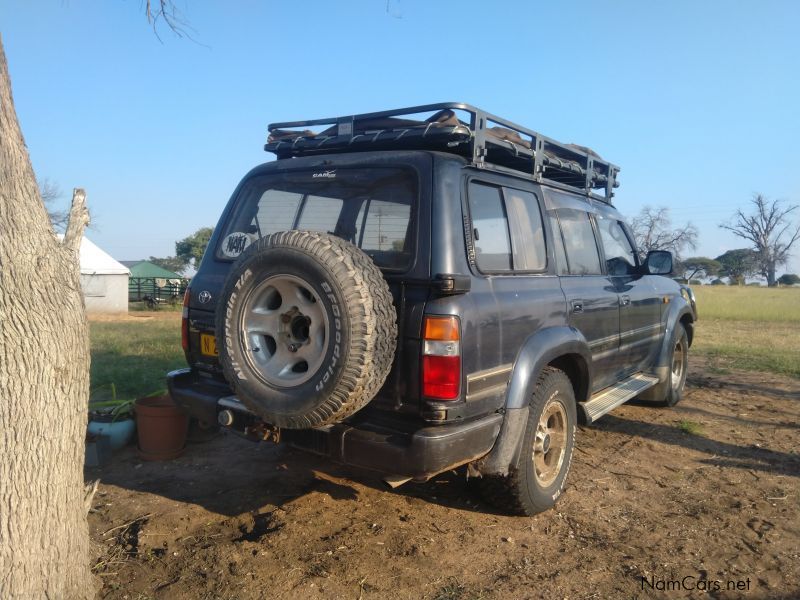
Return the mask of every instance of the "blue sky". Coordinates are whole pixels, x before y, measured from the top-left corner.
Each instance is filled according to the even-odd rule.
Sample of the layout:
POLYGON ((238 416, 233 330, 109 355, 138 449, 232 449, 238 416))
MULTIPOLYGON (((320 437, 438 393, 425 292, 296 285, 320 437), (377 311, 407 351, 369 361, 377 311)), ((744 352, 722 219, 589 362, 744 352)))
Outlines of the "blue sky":
MULTIPOLYGON (((757 192, 800 204, 800 1, 677 1, 495 2, 398 0, 217 2, 178 0, 177 5, 193 29, 194 42, 160 30, 161 43, 147 24, 141 0, 7 0, 0 5, 0 28, 10 69, 17 110, 37 175, 58 183, 67 196, 73 186, 86 187, 94 219, 93 240, 119 260, 174 254, 174 241, 213 223, 237 182, 251 167, 272 157, 262 150, 268 122, 331 116, 447 100, 469 102, 555 138, 588 145, 623 168, 615 205, 628 216, 637 213, 643 205, 669 206, 675 223, 691 220, 701 230, 699 254, 712 256, 746 244, 716 227, 757 192)), ((800 273, 800 247, 787 270, 800 273)))

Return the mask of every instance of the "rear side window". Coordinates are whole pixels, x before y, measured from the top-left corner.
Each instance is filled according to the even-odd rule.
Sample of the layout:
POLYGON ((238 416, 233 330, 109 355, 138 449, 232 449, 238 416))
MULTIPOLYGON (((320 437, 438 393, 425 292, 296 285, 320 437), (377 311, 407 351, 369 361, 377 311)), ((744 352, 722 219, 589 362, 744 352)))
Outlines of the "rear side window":
POLYGON ((512 267, 511 258, 511 248, 507 216, 499 188, 492 186, 470 182, 468 192, 469 207, 472 222, 477 268, 483 272, 489 272, 510 271, 512 267))
POLYGON ((593 228, 588 213, 573 209, 560 209, 558 211, 569 269, 570 275, 602 274, 597 245, 593 228))
POLYGON ((596 220, 606 259, 607 273, 614 276, 622 276, 634 273, 636 269, 636 254, 620 222, 613 219, 604 218, 598 215, 596 220))
POLYGON ((409 169, 382 168, 341 169, 322 171, 286 171, 252 178, 242 186, 216 251, 217 259, 234 260, 252 243, 262 237, 280 231, 299 229, 330 233, 357 245, 381 268, 399 270, 409 268, 413 255, 413 220, 417 194, 417 179, 409 169))

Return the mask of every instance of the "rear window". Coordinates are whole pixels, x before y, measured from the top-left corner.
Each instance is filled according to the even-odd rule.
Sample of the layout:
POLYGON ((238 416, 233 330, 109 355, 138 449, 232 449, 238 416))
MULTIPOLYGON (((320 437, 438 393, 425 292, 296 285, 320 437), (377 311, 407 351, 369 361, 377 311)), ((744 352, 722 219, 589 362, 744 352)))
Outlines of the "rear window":
POLYGON ((417 193, 416 177, 409 170, 396 168, 371 168, 367 169, 341 169, 322 171, 293 171, 256 177, 245 183, 238 195, 233 213, 226 226, 216 252, 217 258, 231 260, 239 256, 250 244, 262 237, 280 231, 296 229, 330 233, 353 243, 369 255, 380 268, 402 270, 409 268, 412 259, 413 237, 412 219, 417 193))

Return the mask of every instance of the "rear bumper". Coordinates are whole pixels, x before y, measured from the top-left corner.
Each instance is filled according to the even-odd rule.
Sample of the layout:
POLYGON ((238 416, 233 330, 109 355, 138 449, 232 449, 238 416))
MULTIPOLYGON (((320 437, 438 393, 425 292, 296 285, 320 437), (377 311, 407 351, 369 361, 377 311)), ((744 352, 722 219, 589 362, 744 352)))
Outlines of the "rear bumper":
POLYGON ((199 373, 188 368, 173 371, 167 374, 167 382, 168 390, 175 404, 181 407, 191 416, 202 422, 213 424, 217 424, 217 402, 220 398, 232 395, 232 391, 228 385, 216 379, 203 376, 199 373))
MULTIPOLYGON (((433 426, 419 426, 401 422, 395 423, 377 422, 361 416, 351 421, 313 430, 282 430, 281 439, 292 446, 322 455, 344 464, 374 470, 386 475, 406 477, 419 480, 427 479, 439 473, 482 457, 491 450, 499 433, 503 419, 501 414, 494 413, 476 420, 433 426)), ((217 422, 218 401, 233 393, 226 385, 200 378, 187 369, 168 374, 169 390, 175 402, 194 417, 207 422, 217 422)))

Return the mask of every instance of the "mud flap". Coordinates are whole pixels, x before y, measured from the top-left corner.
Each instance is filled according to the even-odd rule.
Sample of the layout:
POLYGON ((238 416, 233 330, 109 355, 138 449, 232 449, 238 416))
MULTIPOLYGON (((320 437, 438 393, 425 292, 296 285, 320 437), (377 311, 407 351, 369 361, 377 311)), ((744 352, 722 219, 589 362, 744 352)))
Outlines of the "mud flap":
POLYGON ((524 434, 528 419, 529 407, 525 406, 520 408, 510 408, 506 410, 502 426, 492 450, 483 458, 473 464, 471 471, 487 476, 494 475, 507 476, 512 465, 516 464, 521 440, 524 434))

